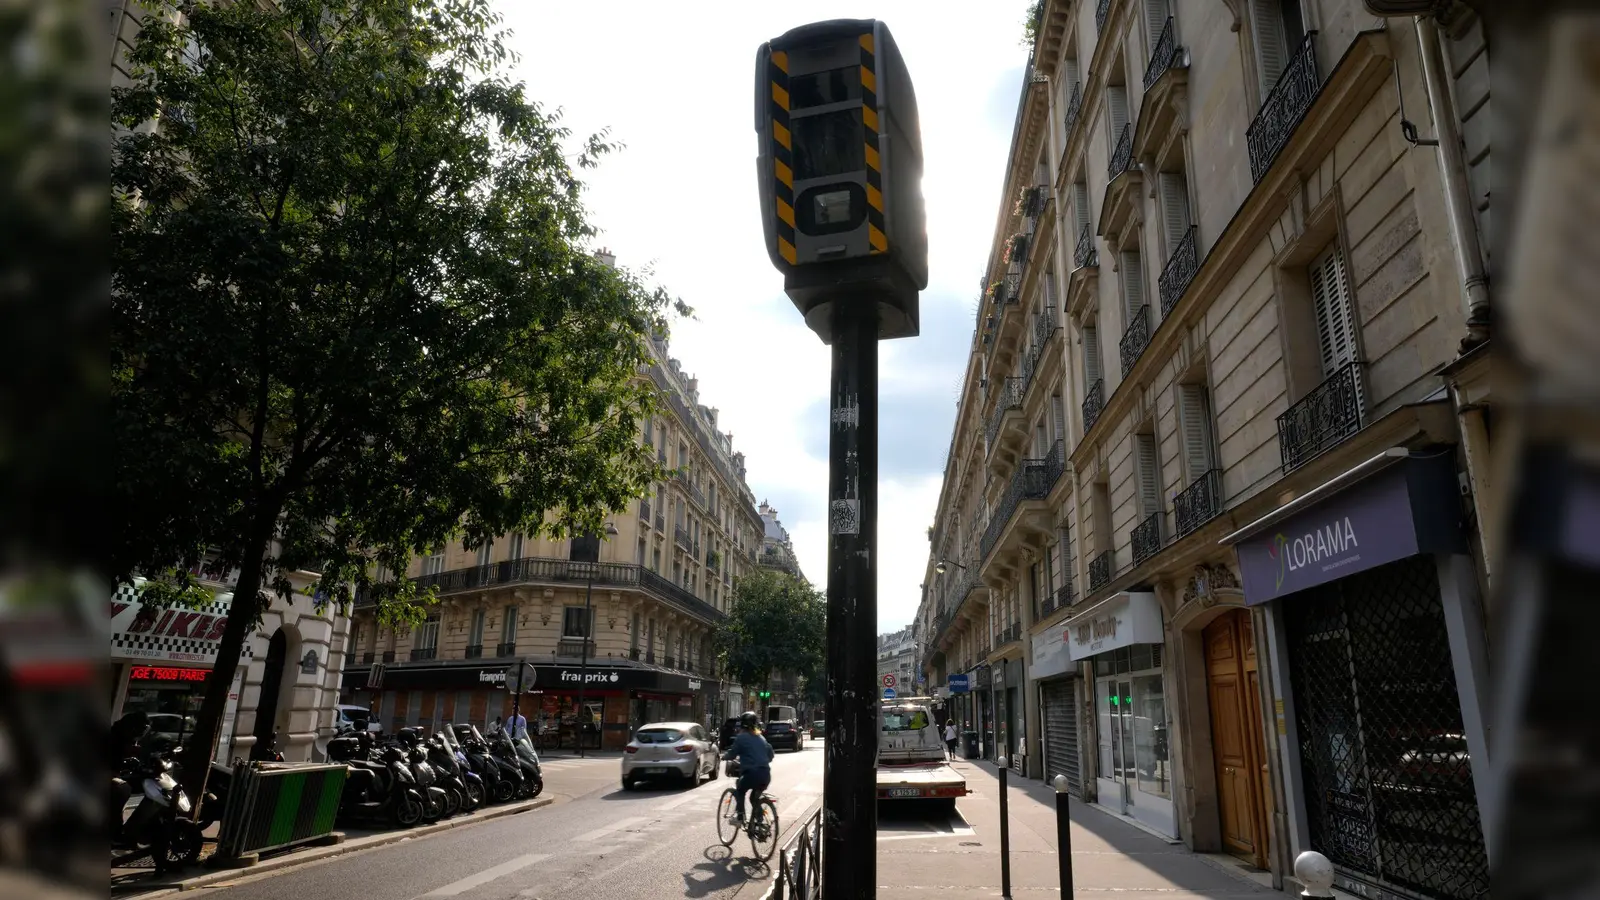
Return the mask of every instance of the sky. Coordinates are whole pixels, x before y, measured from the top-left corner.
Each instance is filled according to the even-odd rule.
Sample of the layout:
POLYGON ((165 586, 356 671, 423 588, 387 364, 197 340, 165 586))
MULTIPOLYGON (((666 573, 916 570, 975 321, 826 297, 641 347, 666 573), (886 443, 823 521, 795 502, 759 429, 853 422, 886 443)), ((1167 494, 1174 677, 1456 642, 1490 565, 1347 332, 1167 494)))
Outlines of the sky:
POLYGON ((921 336, 885 342, 880 348, 880 466, 878 544, 878 631, 907 626, 916 614, 929 551, 926 529, 933 523, 959 390, 969 353, 975 305, 993 232, 1027 50, 1020 44, 1028 0, 965 4, 816 2, 807 4, 611 2, 600 5, 502 0, 500 5, 518 60, 511 72, 547 110, 559 109, 575 140, 604 129, 625 147, 584 176, 591 219, 620 266, 651 269, 655 280, 695 309, 695 317, 672 325, 671 352, 699 382, 701 403, 719 409, 719 425, 746 456, 750 489, 778 509, 807 578, 823 589, 827 572, 827 432, 828 348, 804 325, 764 250, 758 198, 754 120, 755 55, 760 44, 804 23, 836 18, 879 18, 889 26, 913 79, 921 119, 931 278, 920 300, 921 336))

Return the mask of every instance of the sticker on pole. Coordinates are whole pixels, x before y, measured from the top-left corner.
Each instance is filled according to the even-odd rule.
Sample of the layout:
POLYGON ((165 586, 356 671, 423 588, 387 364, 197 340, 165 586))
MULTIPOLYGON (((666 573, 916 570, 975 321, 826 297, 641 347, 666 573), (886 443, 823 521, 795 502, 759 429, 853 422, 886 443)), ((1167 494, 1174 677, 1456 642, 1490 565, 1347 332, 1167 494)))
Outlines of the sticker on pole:
POLYGON ((894 699, 896 696, 896 692, 894 688, 885 688, 882 695, 884 700, 894 699))

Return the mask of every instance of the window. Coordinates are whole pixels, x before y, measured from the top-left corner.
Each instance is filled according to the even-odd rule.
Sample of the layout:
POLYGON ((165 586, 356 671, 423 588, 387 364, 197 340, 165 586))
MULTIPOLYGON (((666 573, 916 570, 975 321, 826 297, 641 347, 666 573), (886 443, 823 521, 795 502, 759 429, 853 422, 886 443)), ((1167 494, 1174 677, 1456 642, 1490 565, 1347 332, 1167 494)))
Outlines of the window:
POLYGON ((591 610, 581 606, 566 606, 563 612, 563 625, 562 636, 566 638, 586 638, 592 635, 593 614, 591 610))
POLYGON ((597 536, 574 536, 570 543, 569 560, 583 562, 598 562, 599 557, 600 541, 597 536))
POLYGON ((1304 25, 1298 0, 1250 0, 1251 32, 1256 54, 1259 100, 1263 104, 1286 68, 1290 55, 1304 39, 1304 25))
POLYGON ((661 548, 658 546, 653 549, 652 554, 651 571, 658 573, 661 571, 661 548))
POLYGON ((1108 134, 1113 152, 1124 128, 1129 122, 1129 113, 1128 90, 1126 85, 1121 84, 1107 85, 1106 92, 1106 101, 1109 118, 1110 130, 1108 134))
POLYGON ((1082 336, 1084 373, 1086 386, 1102 378, 1102 369, 1100 349, 1097 327, 1092 324, 1082 326, 1081 330, 1082 336))
POLYGON ((476 565, 480 567, 486 566, 490 564, 492 560, 492 542, 486 542, 477 550, 476 559, 476 565))
POLYGON ((508 554, 507 558, 510 560, 516 560, 524 558, 524 551, 525 537, 520 531, 511 535, 509 541, 508 554))
POLYGON ((476 646, 481 648, 483 641, 485 627, 486 611, 479 608, 472 613, 468 642, 469 646, 476 646))
POLYGON ((439 614, 432 614, 414 631, 414 650, 431 651, 436 650, 438 642, 439 622, 439 614))
POLYGON ((423 558, 422 573, 424 576, 440 574, 444 569, 444 553, 441 551, 423 558))
POLYGON ((1167 19, 1171 16, 1168 0, 1144 0, 1143 5, 1149 58, 1153 59, 1155 47, 1161 36, 1166 24, 1167 19))
POLYGON ((1158 184, 1167 252, 1170 259, 1186 236, 1191 223, 1186 180, 1182 173, 1158 173, 1158 184))
POLYGON ((1158 464, 1158 451, 1155 435, 1147 433, 1135 434, 1135 445, 1138 485, 1138 498, 1141 520, 1161 511, 1162 505, 1158 464))
POLYGON ((515 645, 518 627, 518 606, 506 606, 501 631, 501 644, 515 645))
POLYGON ((1184 462, 1187 467, 1187 481, 1191 484, 1213 468, 1213 436, 1208 394, 1204 383, 1179 384, 1179 424, 1182 429, 1184 462))
POLYGON ((1315 312, 1323 376, 1328 377, 1346 364, 1356 359, 1354 331, 1347 274, 1342 254, 1336 242, 1312 263, 1308 273, 1315 312))
POLYGON ((1119 255, 1119 272, 1123 295, 1126 325, 1131 327, 1145 303, 1144 281, 1142 267, 1141 255, 1136 245, 1133 249, 1123 250, 1119 255))
POLYGON ((647 541, 643 538, 639 538, 637 545, 637 563, 642 566, 645 565, 647 558, 647 541))
POLYGON ((1073 209, 1077 227, 1074 234, 1074 238, 1088 231, 1091 225, 1092 215, 1088 187, 1080 172, 1079 179, 1072 185, 1073 209))

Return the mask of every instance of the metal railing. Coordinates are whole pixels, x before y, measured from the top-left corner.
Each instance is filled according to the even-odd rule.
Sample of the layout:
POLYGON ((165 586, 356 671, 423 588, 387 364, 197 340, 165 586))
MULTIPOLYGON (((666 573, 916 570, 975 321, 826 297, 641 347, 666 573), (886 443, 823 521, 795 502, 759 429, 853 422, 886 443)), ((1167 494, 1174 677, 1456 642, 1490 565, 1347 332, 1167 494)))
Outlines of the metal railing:
POLYGON ((418 588, 433 587, 442 595, 491 587, 536 583, 567 583, 586 584, 591 578, 595 584, 637 586, 686 612, 718 622, 725 615, 707 602, 640 565, 633 563, 589 563, 556 558, 526 557, 526 558, 448 571, 415 579, 418 588))
POLYGON ((1133 528, 1130 534, 1130 539, 1133 563, 1136 566, 1157 554, 1162 549, 1162 513, 1158 512, 1150 515, 1133 528))
POLYGON ((714 551, 708 551, 706 555, 706 567, 714 574, 719 572, 720 560, 720 556, 714 551))
POLYGON ((1119 350, 1123 376, 1127 377, 1150 342, 1149 304, 1142 304, 1133 314, 1119 343, 1119 350))
POLYGON ((1020 408, 1025 394, 1025 384, 1021 377, 1008 377, 1003 382, 997 396, 995 409, 991 412, 985 433, 987 443, 991 450, 994 446, 1004 418, 1007 412, 1020 408))
POLYGON ((1317 68, 1314 46, 1315 31, 1310 31, 1303 39, 1263 103, 1253 122, 1247 127, 1246 138, 1253 180, 1259 182, 1288 141, 1319 93, 1321 84, 1317 68))
POLYGON ((563 637, 557 641, 556 656, 578 658, 587 655, 592 658, 595 654, 595 642, 591 639, 587 639, 580 637, 563 637))
POLYGON ((1021 637, 1021 626, 1019 622, 1012 622, 1011 624, 997 633, 994 643, 994 647, 1000 647, 1013 642, 1019 641, 1021 637))
POLYGON ((1190 225, 1176 246, 1159 279, 1159 289, 1163 321, 1181 297, 1197 273, 1198 268, 1196 226, 1190 225))
POLYGON ((1091 593, 1100 589, 1110 582, 1112 573, 1113 550, 1107 550, 1092 559, 1088 565, 1089 589, 1091 593))
POLYGON ((1092 266, 1098 267, 1098 253, 1094 241, 1094 235, 1091 224, 1086 223, 1080 230, 1076 243, 1074 253, 1074 261, 1075 267, 1080 268, 1092 266))
POLYGON ((759 900, 818 900, 822 895, 822 864, 823 837, 822 810, 820 804, 791 834, 789 841, 779 850, 777 864, 772 884, 759 900))
POLYGON ((654 528, 658 531, 665 531, 665 522, 664 511, 660 510, 656 510, 654 516, 654 528))
POLYGON ((1096 378, 1086 391, 1082 407, 1085 435, 1090 430, 1098 419, 1104 407, 1104 378, 1096 378))
POLYGON ((1202 474, 1174 498, 1174 509, 1176 536, 1180 538, 1194 531, 1220 513, 1222 508, 1221 485, 1221 469, 1211 469, 1202 474))
POLYGON ((1044 458, 1024 459, 1013 476, 1006 492, 997 505, 980 541, 979 563, 986 559, 1022 501, 1044 499, 1054 486, 1064 470, 1065 455, 1064 442, 1058 440, 1044 458))
POLYGON ((502 658, 512 656, 515 654, 517 646, 515 642, 503 642, 496 645, 496 656, 502 658))
POLYGON ((417 648, 412 650, 409 655, 409 659, 414 662, 432 660, 437 657, 437 647, 430 647, 428 648, 417 648))
POLYGON ((1006 304, 1015 304, 1020 302, 1022 275, 1020 271, 1006 273, 1004 281, 1001 303, 1006 304))
POLYGON ((361 663, 370 665, 375 661, 376 655, 375 651, 366 651, 361 654, 361 663))
POLYGON ((693 545, 691 538, 687 529, 682 525, 674 525, 674 539, 676 544, 679 548, 687 551, 691 549, 693 545))
POLYGON ((1036 227, 1037 222, 1044 210, 1049 196, 1049 187, 1045 185, 1036 185, 1025 190, 1022 213, 1025 219, 1032 220, 1027 223, 1027 233, 1031 234, 1036 227))
POLYGON ((1179 49, 1175 42, 1175 31, 1174 18, 1169 16, 1152 50, 1150 59, 1143 77, 1144 88, 1148 91, 1160 77, 1172 67, 1180 57, 1179 49))
POLYGON ((649 500, 645 499, 640 499, 639 504, 638 515, 641 520, 647 523, 651 522, 652 516, 651 505, 649 500))
POLYGON ((1111 0, 1100 0, 1097 4, 1095 15, 1097 34, 1104 31, 1105 22, 1110 10, 1111 4, 1111 0))
POLYGON ((1021 377, 1024 383, 1022 393, 1025 398, 1032 386, 1045 352, 1055 334, 1060 328, 1056 321, 1053 307, 1046 307, 1043 313, 1036 315, 1032 333, 1033 340, 1030 351, 1023 363, 1021 377))
POLYGON ((396 656, 396 651, 390 650, 382 652, 382 662, 386 664, 395 662, 396 656))
POLYGON ((687 495, 694 501, 695 505, 703 510, 707 508, 708 504, 707 497, 701 488, 691 480, 688 474, 681 471, 674 476, 676 481, 687 495))
POLYGON ((1036 611, 1036 618, 1042 618, 1052 614, 1056 611, 1070 607, 1075 599, 1075 593, 1070 578, 1066 578, 1064 584, 1046 595, 1036 611))
POLYGON ((1128 170, 1132 163, 1132 123, 1128 122, 1123 126, 1114 145, 1108 168, 1108 179, 1113 181, 1128 170))
POLYGON ((1349 362, 1277 417, 1277 423, 1283 471, 1288 473, 1361 429, 1363 422, 1363 396, 1360 383, 1360 362, 1349 362))
POLYGON ((1082 94, 1082 81, 1074 83, 1071 89, 1067 110, 1064 122, 1064 134, 1067 140, 1070 141, 1073 129, 1081 113, 1083 99, 1082 94))
POLYGON ((464 658, 471 659, 482 658, 484 648, 482 644, 472 644, 466 646, 464 653, 464 658))
POLYGON ((663 665, 668 668, 677 668, 678 661, 675 655, 666 655, 663 659, 663 665))

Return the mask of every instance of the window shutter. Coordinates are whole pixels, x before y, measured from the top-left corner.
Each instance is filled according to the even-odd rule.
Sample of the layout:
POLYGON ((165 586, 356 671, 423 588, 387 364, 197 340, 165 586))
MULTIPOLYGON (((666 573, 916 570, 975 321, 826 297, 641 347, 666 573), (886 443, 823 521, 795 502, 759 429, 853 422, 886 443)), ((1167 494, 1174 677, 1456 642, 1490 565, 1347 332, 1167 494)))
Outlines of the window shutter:
POLYGON ((1142 265, 1140 255, 1137 251, 1121 251, 1120 256, 1120 273, 1124 291, 1126 322, 1131 323, 1135 314, 1145 302, 1142 265))
POLYGON ((1082 233, 1084 229, 1088 228, 1091 220, 1091 211, 1089 194, 1086 182, 1078 181, 1073 184, 1074 205, 1077 225, 1077 231, 1073 236, 1075 241, 1078 234, 1082 233))
POLYGON ((1154 436, 1150 434, 1138 434, 1137 437, 1139 502, 1141 507, 1141 520, 1160 511, 1161 505, 1159 476, 1157 470, 1157 448, 1154 436))
POLYGON ((1094 382, 1102 377, 1102 371, 1100 359, 1100 351, 1096 326, 1091 325, 1082 327, 1082 339, 1084 350, 1084 360, 1086 388, 1094 382))
POLYGON ((1169 256, 1173 253, 1186 234, 1190 225, 1190 219, 1186 180, 1182 173, 1160 173, 1158 178, 1169 256))
POLYGON ((1111 125, 1109 136, 1113 149, 1120 137, 1123 127, 1129 122, 1128 95, 1126 85, 1111 85, 1106 88, 1106 93, 1111 125))
POLYGON ((1080 82, 1080 74, 1079 61, 1074 58, 1069 58, 1064 61, 1064 69, 1063 88, 1065 97, 1064 102, 1070 102, 1072 87, 1080 82))
POLYGON ((1066 436, 1064 410, 1062 397, 1059 393, 1052 395, 1051 404, 1053 427, 1054 439, 1064 441, 1066 436))
POLYGON ((1147 28, 1148 46, 1152 52, 1165 26, 1166 21, 1169 16, 1169 9, 1167 0, 1145 0, 1144 6, 1147 28))
POLYGON ((1252 33, 1256 49, 1258 74, 1260 81, 1260 100, 1264 103, 1285 68, 1288 55, 1281 12, 1277 0, 1251 0, 1252 33))
POLYGON ((1188 469, 1188 479, 1191 484, 1212 468, 1212 434, 1209 405, 1205 386, 1200 384, 1181 384, 1179 388, 1180 416, 1183 433, 1185 458, 1188 469))
POLYGON ((1309 277, 1317 324, 1324 378, 1330 376, 1339 368, 1355 359, 1354 333, 1347 279, 1341 252, 1336 244, 1311 264, 1309 277))

